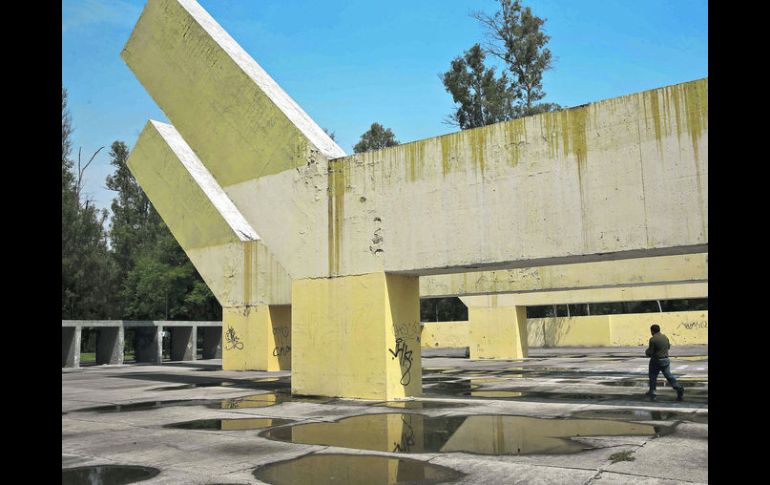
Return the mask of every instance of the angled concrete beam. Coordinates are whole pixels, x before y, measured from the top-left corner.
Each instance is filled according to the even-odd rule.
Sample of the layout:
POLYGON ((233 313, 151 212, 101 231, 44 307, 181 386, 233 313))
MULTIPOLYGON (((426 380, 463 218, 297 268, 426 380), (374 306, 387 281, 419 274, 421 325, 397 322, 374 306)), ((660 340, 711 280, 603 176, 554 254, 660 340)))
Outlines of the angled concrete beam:
POLYGON ((344 152, 299 106, 221 27, 202 7, 192 0, 149 0, 121 54, 126 63, 206 167, 291 275, 318 274, 326 271, 327 211, 326 197, 327 159, 345 156, 344 152))
POLYGON ((268 307, 275 305, 288 305, 291 301, 291 279, 191 149, 171 125, 149 121, 130 155, 127 164, 158 212, 215 296, 223 307, 223 321, 222 332, 224 339, 223 368, 230 370, 271 370, 288 368, 287 357, 272 356, 271 339, 276 326, 283 327, 290 324, 290 318, 269 319, 264 316, 277 313, 268 307))
POLYGON ((155 121, 149 121, 143 130, 127 161, 129 168, 180 245, 223 307, 239 307, 257 304, 290 304, 291 280, 260 239, 173 126, 155 121))
POLYGON ((420 277, 420 297, 472 296, 477 295, 514 293, 518 294, 535 292, 539 294, 546 292, 564 291, 564 295, 568 295, 579 289, 623 287, 628 288, 636 286, 687 283, 705 283, 708 279, 708 253, 643 258, 522 268, 420 277))

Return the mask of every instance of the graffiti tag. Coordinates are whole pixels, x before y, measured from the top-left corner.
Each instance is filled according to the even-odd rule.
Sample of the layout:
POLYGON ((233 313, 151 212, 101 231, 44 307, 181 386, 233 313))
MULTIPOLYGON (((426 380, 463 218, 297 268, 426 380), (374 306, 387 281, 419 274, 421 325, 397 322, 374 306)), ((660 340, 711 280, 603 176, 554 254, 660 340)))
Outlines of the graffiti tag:
POLYGON ((409 350, 406 341, 402 338, 396 338, 396 346, 395 353, 393 349, 388 349, 392 356, 392 359, 398 358, 403 371, 400 381, 401 385, 407 386, 411 381, 411 375, 410 371, 412 366, 412 355, 413 351, 409 350))
POLYGON ((272 355, 277 357, 291 352, 290 337, 290 328, 286 327, 279 327, 273 329, 276 346, 274 347, 272 355))
POLYGON ((689 330, 697 329, 701 329, 708 328, 708 322, 706 321, 698 321, 694 322, 683 322, 679 324, 679 326, 689 330))
POLYGON ((229 326, 225 336, 226 336, 226 345, 225 350, 243 350, 244 344, 240 340, 236 333, 234 328, 231 326, 229 326))
POLYGON ((394 443, 394 447, 392 452, 409 452, 410 448, 415 445, 415 438, 414 431, 411 425, 406 421, 404 416, 402 416, 401 419, 405 426, 402 432, 400 443, 394 443))

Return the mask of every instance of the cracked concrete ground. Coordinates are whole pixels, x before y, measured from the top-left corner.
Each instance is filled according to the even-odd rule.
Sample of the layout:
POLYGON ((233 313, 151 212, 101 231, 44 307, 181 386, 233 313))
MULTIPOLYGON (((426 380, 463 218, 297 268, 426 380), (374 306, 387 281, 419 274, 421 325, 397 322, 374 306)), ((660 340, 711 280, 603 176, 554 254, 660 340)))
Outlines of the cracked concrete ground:
MULTIPOLYGON (((324 455, 339 466, 348 465, 338 457, 375 456, 428 463, 464 474, 451 483, 669 484, 680 483, 708 483, 708 350, 706 346, 672 348, 672 372, 686 387, 685 400, 677 403, 673 389, 660 385, 656 402, 645 400, 647 361, 641 348, 615 348, 531 349, 530 358, 514 361, 470 361, 461 350, 423 352, 423 396, 405 404, 374 401, 290 397, 290 372, 222 371, 220 360, 62 369, 62 469, 94 465, 139 465, 158 469, 161 473, 141 483, 164 484, 263 483, 252 474, 256 468, 305 456, 324 455), (289 419, 292 429, 281 434, 280 423, 247 418, 289 419), (168 425, 208 419, 191 430, 168 425), (290 436, 290 441, 277 441, 277 437, 290 436)), ((322 478, 338 467, 296 471, 289 483, 322 483, 322 478)), ((358 477, 368 485, 402 480, 402 473, 379 476, 375 466, 358 477)))

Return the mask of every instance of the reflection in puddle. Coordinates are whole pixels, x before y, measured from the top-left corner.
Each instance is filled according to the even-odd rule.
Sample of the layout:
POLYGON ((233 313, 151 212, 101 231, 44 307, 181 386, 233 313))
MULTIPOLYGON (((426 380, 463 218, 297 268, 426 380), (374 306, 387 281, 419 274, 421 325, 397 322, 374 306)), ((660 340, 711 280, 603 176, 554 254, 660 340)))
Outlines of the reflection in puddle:
POLYGON ((267 465, 256 469, 252 474, 261 481, 277 485, 311 483, 315 485, 333 484, 370 485, 391 485, 411 483, 431 484, 451 482, 460 478, 462 474, 446 467, 415 460, 376 456, 333 454, 310 454, 297 459, 267 465))
POLYGON ((516 391, 492 390, 475 390, 470 392, 469 396, 478 397, 498 398, 502 397, 522 397, 524 394, 524 392, 516 391))
POLYGON ((585 410, 572 413, 571 416, 586 418, 609 419, 624 419, 640 421, 686 421, 704 424, 708 424, 708 413, 668 411, 641 410, 639 409, 612 409, 610 410, 585 410))
POLYGON ((418 414, 390 413, 356 416, 329 423, 311 423, 275 428, 263 432, 259 435, 274 440, 296 443, 332 446, 387 452, 419 453, 428 452, 464 452, 493 455, 512 454, 563 454, 576 453, 593 447, 568 438, 592 436, 653 436, 659 431, 655 426, 643 424, 596 419, 551 419, 503 415, 457 416, 430 417, 418 414))
POLYGON ((371 405, 375 407, 385 407, 405 409, 435 409, 467 406, 471 404, 452 402, 430 401, 389 401, 387 402, 378 403, 371 405))
POLYGON ((100 466, 90 466, 62 469, 62 485, 116 485, 127 484, 147 480, 154 477, 160 473, 160 470, 148 467, 124 465, 104 465, 100 466))
POLYGON ((205 419, 169 424, 163 427, 181 429, 220 430, 227 431, 240 430, 249 430, 260 429, 277 426, 282 426, 291 423, 291 420, 274 418, 242 418, 238 419, 205 419))
MULTIPOLYGON (((635 387, 639 387, 648 388, 649 384, 648 379, 623 379, 619 380, 607 381, 600 382, 597 384, 608 386, 635 387)), ((697 379, 677 378, 677 382, 686 388, 699 387, 705 387, 708 383, 708 379, 697 379)), ((657 380, 657 388, 669 387, 665 380, 657 380)))

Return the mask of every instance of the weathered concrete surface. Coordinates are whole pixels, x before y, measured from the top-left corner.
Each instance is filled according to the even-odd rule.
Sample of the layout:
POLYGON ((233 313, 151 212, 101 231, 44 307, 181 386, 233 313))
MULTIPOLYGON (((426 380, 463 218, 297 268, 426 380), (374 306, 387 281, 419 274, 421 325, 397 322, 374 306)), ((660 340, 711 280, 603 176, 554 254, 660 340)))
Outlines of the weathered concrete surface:
MULTIPOLYGON (((162 472, 146 484, 260 483, 250 473, 259 466, 314 453, 366 454, 422 460, 466 473, 457 483, 471 484, 492 483, 621 483, 644 484, 708 483, 708 370, 707 347, 672 348, 672 364, 675 375, 688 385, 684 402, 675 402, 672 389, 662 386, 658 403, 643 400, 644 386, 609 386, 604 383, 644 380, 647 359, 634 349, 532 349, 533 358, 513 362, 473 361, 455 358, 423 358, 424 394, 418 401, 440 403, 447 407, 406 410, 428 416, 513 415, 534 423, 534 418, 620 419, 611 413, 630 413, 623 423, 674 427, 671 433, 658 436, 594 436, 569 440, 595 448, 572 454, 487 455, 453 452, 407 453, 377 452, 331 446, 284 443, 257 436, 260 430, 173 429, 164 425, 200 419, 281 418, 293 420, 292 424, 328 423, 352 416, 399 412, 376 401, 288 398, 290 372, 221 371, 218 362, 167 363, 163 366, 104 366, 62 370, 62 468, 94 464, 130 464, 157 467, 162 472), (436 379, 479 385, 473 392, 534 389, 542 394, 529 397, 496 397, 464 396, 448 387, 442 392, 436 379), (143 409, 102 412, 86 409, 95 406, 157 401, 168 404, 143 409), (634 460, 612 463, 610 456, 626 450, 634 460), (704 360, 684 360, 684 356, 701 355, 704 360), (256 382, 267 377, 276 381, 256 382)), ((485 436, 482 429, 475 440, 485 436)))
POLYGON ((160 364, 163 360, 162 347, 162 343, 163 326, 157 326, 155 327, 135 327, 134 347, 136 362, 160 364))
POLYGON ((283 370, 291 368, 292 320, 291 306, 287 305, 256 305, 243 308, 223 308, 222 344, 223 348, 222 362, 224 370, 283 370))
POLYGON ((70 327, 62 327, 62 367, 79 367, 80 363, 80 355, 82 331, 80 326, 74 326, 70 327))
POLYGON ((498 268, 699 252, 707 250, 708 78, 562 110, 342 158, 342 152, 202 8, 191 0, 150 0, 121 55, 230 198, 294 279, 391 271, 418 274, 462 272, 472 268, 498 268))
POLYGON ((313 203, 326 198, 326 159, 344 156, 344 152, 222 28, 193 0, 149 0, 121 55, 142 84, 243 213, 249 222, 290 274, 296 275, 307 266, 310 275, 326 268, 326 249, 318 250, 318 241, 325 241, 327 210, 325 203, 313 203), (241 198, 234 197, 233 190, 243 192, 256 191, 241 198), (323 259, 316 258, 317 250, 323 255, 323 259))
POLYGON ((172 361, 180 361, 195 360, 196 356, 197 333, 196 327, 181 327, 169 328, 171 341, 171 351, 170 356, 172 361))
POLYGON ((418 395, 421 388, 418 278, 378 273, 341 278, 300 280, 294 282, 292 312, 292 342, 299 351, 292 352, 292 392, 299 394, 354 397, 372 399, 390 399, 418 395))
POLYGON ((130 155, 127 164, 148 197, 219 302, 224 307, 241 307, 258 304, 289 304, 291 300, 291 283, 288 274, 275 259, 256 233, 173 126, 150 120, 146 125, 130 155))
POLYGON ((692 254, 559 265, 429 276, 420 277, 420 297, 469 296, 491 294, 516 294, 518 299, 510 303, 524 305, 557 304, 602 301, 612 301, 616 298, 631 300, 679 298, 693 298, 692 293, 707 297, 708 265, 708 253, 692 254), (547 303, 537 297, 554 300, 547 303))

